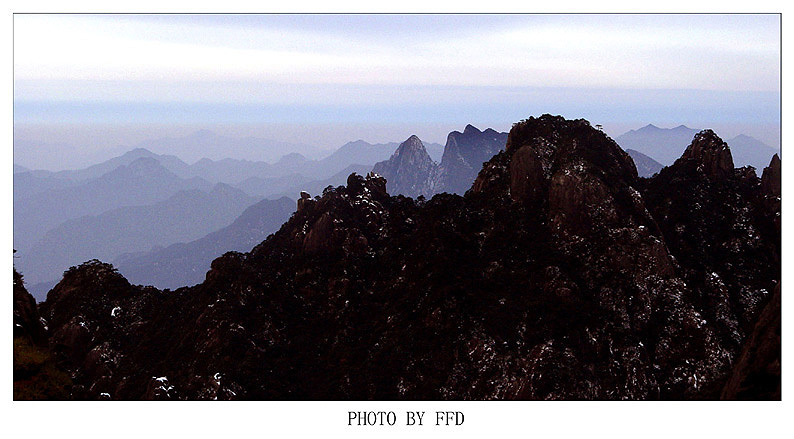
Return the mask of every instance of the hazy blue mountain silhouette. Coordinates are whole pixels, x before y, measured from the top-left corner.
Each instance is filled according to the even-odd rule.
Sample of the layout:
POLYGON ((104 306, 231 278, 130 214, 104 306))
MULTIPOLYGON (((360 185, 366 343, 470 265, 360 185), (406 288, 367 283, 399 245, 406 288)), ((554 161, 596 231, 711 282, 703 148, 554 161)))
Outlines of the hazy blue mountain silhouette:
POLYGON ((735 165, 738 167, 749 165, 753 166, 759 175, 764 168, 769 164, 771 157, 779 151, 755 138, 742 134, 726 141, 730 147, 735 165))
POLYGON ((123 165, 97 178, 89 180, 73 186, 38 193, 25 197, 14 199, 14 246, 24 255, 26 250, 37 241, 49 230, 65 221, 88 215, 97 215, 103 212, 120 207, 152 204, 166 199, 181 190, 194 189, 209 191, 212 185, 205 180, 198 178, 182 179, 161 165, 155 158, 144 157, 135 160, 128 165, 123 165))
MULTIPOLYGON (((153 247, 194 240, 229 224, 247 207, 254 203, 255 199, 241 191, 224 184, 218 184, 209 191, 194 189, 180 191, 167 199, 150 205, 121 207, 96 215, 90 215, 66 221, 48 232, 27 252, 28 257, 17 259, 16 266, 33 285, 58 277, 69 267, 94 258, 112 260, 124 253, 149 250, 153 247)), ((40 296, 41 291, 33 291, 34 296, 40 296)))
POLYGON ((48 171, 34 171, 28 170, 13 174, 13 198, 15 203, 23 200, 36 194, 63 189, 79 185, 81 182, 57 175, 48 171))
POLYGON ((316 181, 309 177, 296 173, 275 177, 249 177, 233 186, 244 191, 249 194, 260 197, 272 197, 276 194, 290 192, 311 182, 316 181))
POLYGON ((632 149, 648 156, 665 166, 670 165, 681 156, 686 148, 691 142, 694 136, 699 130, 689 128, 683 125, 670 129, 660 128, 652 124, 649 124, 637 130, 631 130, 615 138, 615 141, 625 150, 632 149))
POLYGON ((633 149, 627 149, 626 151, 634 162, 639 176, 642 177, 650 177, 659 172, 663 167, 663 165, 648 156, 633 149))
POLYGON ((275 200, 265 199, 247 208, 234 222, 199 239, 185 243, 179 243, 145 252, 123 254, 114 261, 114 265, 133 283, 173 289, 183 286, 189 286, 202 282, 214 259, 229 251, 247 252, 286 222, 295 210, 295 201, 285 197, 275 200))
POLYGON ((296 152, 308 157, 316 158, 323 155, 324 151, 315 146, 298 143, 294 143, 250 136, 240 137, 232 137, 219 134, 213 131, 204 129, 197 131, 185 136, 177 136, 149 139, 139 143, 136 147, 175 155, 191 163, 195 162, 203 158, 208 158, 214 160, 222 160, 227 158, 252 161, 275 162, 283 155, 285 151, 296 152))

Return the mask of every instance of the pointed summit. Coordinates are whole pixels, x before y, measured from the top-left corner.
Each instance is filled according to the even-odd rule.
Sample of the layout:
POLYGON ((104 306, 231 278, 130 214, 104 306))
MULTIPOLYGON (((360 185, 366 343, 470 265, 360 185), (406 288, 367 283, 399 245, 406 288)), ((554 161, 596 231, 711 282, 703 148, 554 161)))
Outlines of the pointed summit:
POLYGON ((405 141, 401 143, 389 160, 376 163, 373 168, 373 172, 386 178, 388 192, 392 194, 402 194, 406 196, 415 197, 421 195, 432 195, 437 166, 427 152, 423 143, 415 134, 405 141))
POLYGON ((471 124, 467 124, 464 130, 463 134, 468 135, 476 134, 480 134, 482 132, 471 124))
POLYGON ((675 165, 688 161, 695 161, 698 165, 698 169, 702 169, 709 177, 721 179, 726 178, 733 174, 734 167, 731 152, 727 144, 710 129, 706 129, 696 134, 691 144, 687 148, 681 158, 676 161, 675 165))
POLYGON ((424 145, 420 139, 415 135, 411 135, 408 139, 403 142, 398 148, 398 152, 408 149, 411 150, 422 150, 426 151, 424 145))
POLYGON ((400 144, 390 160, 396 158, 402 162, 406 161, 411 162, 422 162, 426 160, 432 160, 427 152, 423 143, 416 135, 413 135, 400 144))

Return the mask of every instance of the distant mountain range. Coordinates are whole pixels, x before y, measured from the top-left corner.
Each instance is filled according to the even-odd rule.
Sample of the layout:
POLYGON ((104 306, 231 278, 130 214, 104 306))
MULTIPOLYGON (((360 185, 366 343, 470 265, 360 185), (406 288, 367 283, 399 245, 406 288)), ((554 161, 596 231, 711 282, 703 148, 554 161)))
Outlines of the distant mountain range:
MULTIPOLYGON (((234 159, 211 160, 204 158, 190 165, 175 155, 157 154, 143 147, 139 147, 106 161, 82 169, 54 172, 14 165, 14 248, 18 250, 14 264, 23 272, 34 295, 39 301, 66 268, 92 258, 112 260, 124 253, 148 252, 153 246, 163 246, 195 240, 230 224, 244 209, 262 198, 297 198, 302 190, 319 195, 327 187, 343 184, 350 173, 367 173, 377 161, 389 157, 398 143, 372 144, 359 140, 344 145, 324 159, 310 160, 298 153, 289 153, 273 163, 234 159)), ((177 283, 186 280, 173 272, 156 277, 157 269, 149 267, 153 277, 131 275, 133 279, 161 281, 169 276, 177 283)), ((197 251, 196 255, 186 256, 184 261, 207 263, 212 259, 208 253, 197 251)), ((234 248, 235 240, 230 238, 230 247, 214 246, 212 257, 234 248)), ((279 219, 285 215, 284 199, 274 209, 279 219)), ((437 144, 427 144, 440 158, 443 147, 437 144)), ((203 265, 196 271, 200 277, 205 271, 203 265)), ((279 225, 274 222, 260 232, 279 225)), ((294 202, 290 202, 289 213, 294 209, 294 202)))
MULTIPOLYGON (((670 129, 660 128, 650 124, 639 129, 629 131, 615 138, 616 142, 625 150, 631 149, 641 153, 651 158, 665 166, 669 166, 682 154, 693 138, 700 130, 690 128, 683 125, 670 129)), ((735 167, 752 166, 759 172, 768 165, 773 155, 779 151, 750 136, 740 135, 726 141, 731 150, 735 167)))
MULTIPOLYGON (((377 162, 388 159, 399 143, 372 144, 359 140, 344 145, 326 157, 318 160, 310 160, 298 153, 288 153, 272 163, 228 158, 217 160, 203 158, 190 165, 177 156, 155 153, 143 147, 138 147, 107 161, 81 169, 54 172, 42 170, 32 170, 18 165, 14 165, 15 181, 15 197, 21 197, 58 188, 73 186, 80 182, 95 179, 121 166, 125 166, 141 158, 152 158, 169 171, 180 178, 201 178, 210 183, 225 183, 244 188, 248 179, 265 179, 276 182, 278 178, 290 177, 294 183, 300 183, 295 176, 301 175, 308 181, 329 178, 353 164, 371 166, 377 162)), ((444 146, 429 142, 425 146, 435 160, 440 160, 444 146)), ((252 195, 275 191, 258 189, 252 195)))
POLYGON ((186 136, 163 137, 148 140, 138 143, 135 147, 156 151, 162 151, 179 157, 190 162, 194 162, 206 157, 215 161, 229 158, 249 162, 251 157, 256 161, 275 162, 283 155, 283 151, 289 151, 300 154, 306 157, 315 158, 322 157, 326 152, 318 147, 306 144, 287 142, 264 138, 250 136, 242 137, 233 137, 221 135, 210 130, 200 130, 186 136))
MULTIPOLYGON (((466 196, 439 194, 424 202, 387 193, 387 179, 375 174, 349 176, 345 185, 327 190, 319 197, 302 196, 288 220, 248 253, 230 252, 213 260, 201 284, 169 291, 133 285, 111 265, 94 259, 67 271, 38 307, 18 274, 14 275, 15 392, 24 390, 33 399, 118 400, 685 400, 781 400, 781 281, 780 160, 776 156, 760 176, 734 167, 730 147, 710 129, 697 133, 679 158, 647 180, 638 178, 635 162, 610 137, 584 119, 570 120, 547 114, 513 123, 506 146, 484 164, 466 196), (18 361, 33 351, 48 367, 18 361)), ((383 168, 405 173, 418 164, 416 175, 398 173, 395 182, 427 182, 426 164, 433 164, 418 138, 411 136, 383 168)), ((276 209, 268 202, 213 237, 226 242, 248 232, 263 234, 276 209)), ((173 252, 144 262, 163 261, 159 274, 196 266, 185 258, 214 247, 207 240, 173 252)))
MULTIPOLYGON (((182 190, 165 200, 149 205, 123 207, 107 211, 98 215, 90 215, 67 221, 49 231, 25 253, 27 257, 19 259, 16 265, 30 281, 35 283, 56 278, 69 267, 91 259, 112 260, 124 253, 151 250, 154 246, 194 240, 227 225, 256 200, 239 190, 224 184, 218 184, 207 192, 198 189, 182 190)), ((47 291, 30 291, 38 298, 47 291)))
POLYGON ((185 243, 179 243, 145 252, 129 253, 119 256, 113 264, 133 283, 172 289, 196 284, 203 281, 213 259, 229 251, 249 251, 286 222, 295 210, 295 201, 285 197, 274 200, 263 200, 247 208, 234 222, 199 239, 185 243))
MULTIPOLYGON (((21 255, 50 230, 65 221, 88 215, 96 215, 119 207, 147 205, 165 200, 181 190, 197 189, 208 192, 213 186, 205 180, 195 177, 187 179, 181 178, 170 171, 153 158, 143 156, 127 165, 123 165, 97 178, 78 183, 69 183, 64 187, 56 187, 52 190, 40 190, 26 196, 27 189, 17 190, 23 183, 24 177, 18 181, 15 174, 14 219, 14 245, 21 255)), ((53 180, 48 177, 44 180, 50 184, 53 180)), ((28 183, 34 184, 34 178, 29 178, 28 183)))
MULTIPOLYGON (((387 192, 414 197, 445 192, 462 194, 470 187, 485 162, 504 149, 508 134, 467 125, 463 131, 450 132, 445 146, 423 142, 414 135, 402 143, 371 144, 362 140, 349 142, 322 159, 311 160, 299 152, 287 154, 272 163, 228 158, 217 160, 203 158, 190 165, 175 155, 156 154, 142 145, 110 160, 83 169, 56 172, 33 170, 14 164, 14 246, 18 251, 16 263, 38 299, 66 267, 94 257, 117 261, 133 281, 169 288, 200 281, 212 257, 233 249, 248 250, 251 235, 263 239, 294 209, 293 201, 303 191, 320 196, 327 187, 345 184, 350 173, 365 174, 371 170, 387 178, 387 192), (262 212, 264 222, 254 228, 254 212, 262 212), (232 223, 250 205, 251 211, 232 223)), ((669 130, 649 125, 616 138, 635 163, 639 176, 650 177, 681 155, 697 131, 682 125, 669 130)), ((750 164, 762 170, 775 151, 752 137, 741 135, 729 140, 736 165, 750 164)), ((218 144, 228 140, 209 132, 198 132, 191 136, 164 141, 168 149, 192 139, 195 145, 218 144)), ((154 147, 157 140, 142 144, 154 147)))

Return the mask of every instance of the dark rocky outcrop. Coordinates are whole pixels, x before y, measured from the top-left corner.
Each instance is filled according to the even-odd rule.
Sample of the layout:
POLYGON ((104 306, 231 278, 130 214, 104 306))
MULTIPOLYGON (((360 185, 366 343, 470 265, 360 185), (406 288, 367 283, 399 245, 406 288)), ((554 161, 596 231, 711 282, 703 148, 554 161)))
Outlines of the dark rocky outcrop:
POLYGON ((722 179, 732 175, 734 169, 732 157, 728 145, 711 130, 705 130, 696 134, 692 142, 681 157, 675 162, 689 162, 702 169, 705 174, 711 178, 716 179, 722 179))
POLYGON ((45 327, 37 308, 35 299, 29 294, 24 285, 22 276, 14 268, 13 275, 13 308, 14 338, 22 337, 36 345, 46 345, 47 341, 47 337, 45 327))
POLYGON ((761 305, 780 279, 779 251, 779 235, 771 224, 775 214, 766 210, 761 202, 760 183, 751 168, 734 169, 730 164, 730 153, 723 142, 712 132, 707 130, 698 134, 681 158, 648 181, 641 192, 664 237, 667 247, 680 266, 678 271, 683 280, 694 290, 693 299, 698 302, 706 320, 711 321, 732 347, 731 352, 739 346, 756 317, 761 305))
POLYGON ((781 162, 779 156, 775 153, 768 167, 764 168, 761 180, 761 190, 764 196, 780 197, 781 193, 781 162))
MULTIPOLYGON (((639 179, 633 161, 615 142, 585 121, 545 115, 514 124, 504 149, 486 163, 467 195, 438 194, 428 201, 387 194, 387 181, 378 175, 350 175, 345 186, 326 189, 319 198, 303 198, 299 210, 274 234, 247 253, 230 252, 215 260, 203 284, 170 292, 130 285, 108 265, 93 261, 68 271, 39 309, 50 323, 51 343, 74 376, 73 398, 98 399, 717 399, 726 388, 749 388, 751 397, 774 398, 776 394, 756 386, 753 371, 773 356, 765 334, 776 325, 768 291, 774 291, 780 280, 779 238, 763 200, 760 180, 745 168, 728 171, 718 137, 701 132, 682 159, 650 179, 639 179)), ((780 388, 766 365, 762 388, 780 388)))
POLYGON ((721 398, 728 400, 781 400, 781 301, 779 285, 761 313, 751 332, 743 344, 741 353, 736 361, 729 379, 722 391, 721 398))
POLYGON ((764 218, 771 219, 773 226, 777 233, 777 238, 776 242, 780 243, 781 221, 781 162, 779 156, 775 153, 768 167, 764 168, 761 180, 761 203, 765 212, 764 218))
POLYGON ((71 395, 71 379, 57 363, 48 345, 48 335, 46 322, 40 316, 34 299, 25 288, 22 276, 14 268, 13 277, 13 321, 14 325, 13 340, 13 394, 14 400, 59 400, 68 399, 71 395))

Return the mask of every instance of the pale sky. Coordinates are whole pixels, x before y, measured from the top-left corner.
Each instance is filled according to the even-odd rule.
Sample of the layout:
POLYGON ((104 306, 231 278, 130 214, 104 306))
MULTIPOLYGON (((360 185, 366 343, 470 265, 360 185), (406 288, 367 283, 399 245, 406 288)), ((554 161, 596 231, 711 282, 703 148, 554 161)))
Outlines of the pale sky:
POLYGON ((150 124, 181 126, 262 126, 261 136, 285 140, 301 131, 266 128, 280 126, 307 126, 304 140, 328 149, 350 140, 400 141, 414 132, 425 132, 428 141, 444 143, 448 127, 460 129, 467 123, 508 126, 519 119, 548 112, 595 119, 609 130, 622 131, 649 123, 744 130, 770 144, 780 140, 769 128, 779 125, 780 61, 780 17, 776 15, 224 15, 14 15, 14 96, 15 124, 28 140, 35 140, 36 127, 70 126, 71 132, 95 124, 145 127, 150 124), (323 136, 314 125, 334 126, 323 136))

